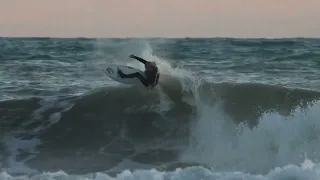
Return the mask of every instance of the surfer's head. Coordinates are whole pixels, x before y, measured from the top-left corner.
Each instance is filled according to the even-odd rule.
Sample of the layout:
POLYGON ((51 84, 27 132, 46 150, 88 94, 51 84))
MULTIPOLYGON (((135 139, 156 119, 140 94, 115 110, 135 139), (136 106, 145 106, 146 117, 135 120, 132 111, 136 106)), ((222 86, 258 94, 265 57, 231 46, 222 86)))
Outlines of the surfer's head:
POLYGON ((147 62, 145 66, 146 70, 149 71, 156 69, 157 67, 155 62, 147 62))

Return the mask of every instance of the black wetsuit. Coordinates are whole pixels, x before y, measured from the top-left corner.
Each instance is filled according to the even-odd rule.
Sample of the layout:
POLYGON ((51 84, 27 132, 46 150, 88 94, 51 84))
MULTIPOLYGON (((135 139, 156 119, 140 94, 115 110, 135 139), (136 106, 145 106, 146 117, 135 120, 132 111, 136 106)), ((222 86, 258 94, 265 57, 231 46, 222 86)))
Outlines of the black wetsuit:
MULTIPOLYGON (((149 71, 145 71, 146 78, 138 72, 130 74, 124 74, 120 69, 118 72, 121 78, 133 78, 137 77, 141 82, 144 86, 148 87, 150 85, 154 86, 158 83, 159 77, 158 69, 155 65, 154 70, 149 71)), ((146 65, 147 61, 139 57, 135 56, 133 56, 133 58, 146 65)))

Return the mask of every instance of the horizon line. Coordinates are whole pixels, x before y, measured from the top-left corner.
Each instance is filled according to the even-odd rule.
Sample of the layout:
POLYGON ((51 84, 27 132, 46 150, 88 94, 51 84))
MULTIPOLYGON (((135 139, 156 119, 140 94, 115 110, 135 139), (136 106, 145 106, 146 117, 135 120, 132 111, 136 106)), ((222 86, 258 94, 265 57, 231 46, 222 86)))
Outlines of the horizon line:
POLYGON ((63 39, 319 39, 320 37, 320 36, 293 36, 273 37, 242 37, 222 36, 183 36, 179 37, 179 36, 174 37, 158 36, 129 36, 117 37, 97 36, 48 36, 1 36, 0 34, 0 38, 44 38, 63 39))

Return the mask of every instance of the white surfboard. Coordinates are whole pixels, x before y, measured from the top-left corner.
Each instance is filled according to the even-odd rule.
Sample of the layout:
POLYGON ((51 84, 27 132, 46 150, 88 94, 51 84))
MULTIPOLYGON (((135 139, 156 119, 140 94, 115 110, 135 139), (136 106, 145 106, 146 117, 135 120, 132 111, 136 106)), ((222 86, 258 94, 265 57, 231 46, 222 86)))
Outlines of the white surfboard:
POLYGON ((124 74, 128 74, 132 73, 139 72, 145 77, 144 72, 140 70, 129 66, 121 65, 111 64, 104 68, 104 72, 107 76, 116 81, 124 84, 128 84, 132 85, 141 84, 140 80, 137 78, 121 78, 118 73, 118 69, 120 69, 124 74))

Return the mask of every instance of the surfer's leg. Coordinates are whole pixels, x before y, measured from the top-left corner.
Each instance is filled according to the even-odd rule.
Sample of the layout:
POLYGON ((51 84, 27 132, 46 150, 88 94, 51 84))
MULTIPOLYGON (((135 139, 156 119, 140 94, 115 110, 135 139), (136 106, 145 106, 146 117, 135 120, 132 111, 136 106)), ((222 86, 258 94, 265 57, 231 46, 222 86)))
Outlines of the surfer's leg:
POLYGON ((136 76, 145 87, 149 87, 147 86, 149 85, 146 79, 138 72, 137 71, 136 76))
POLYGON ((148 83, 146 79, 138 72, 129 74, 124 74, 120 69, 118 72, 121 78, 135 78, 135 77, 139 79, 140 81, 144 86, 148 87, 149 84, 148 83))

